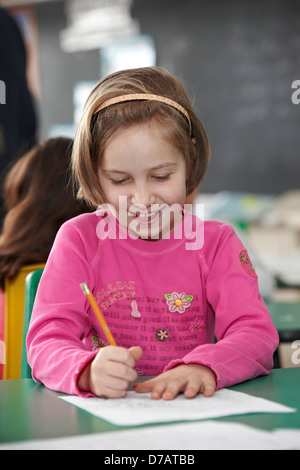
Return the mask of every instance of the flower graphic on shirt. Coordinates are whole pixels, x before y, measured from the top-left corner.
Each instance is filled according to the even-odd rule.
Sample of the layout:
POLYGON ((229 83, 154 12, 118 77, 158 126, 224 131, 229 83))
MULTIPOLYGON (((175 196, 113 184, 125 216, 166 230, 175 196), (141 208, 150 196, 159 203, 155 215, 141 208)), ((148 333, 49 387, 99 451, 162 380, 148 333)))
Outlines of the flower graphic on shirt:
POLYGON ((159 329, 156 333, 156 338, 160 341, 165 341, 169 338, 169 334, 167 330, 163 328, 159 329))
POLYGON ((246 252, 241 252, 240 257, 241 262, 245 264, 249 264, 249 260, 245 253, 246 252))
POLYGON ((100 348, 102 348, 108 345, 109 345, 108 341, 104 340, 100 337, 99 331, 94 327, 92 327, 90 331, 92 344, 92 350, 94 351, 100 348))
POLYGON ((178 294, 177 292, 173 292, 172 294, 165 294, 165 298, 167 302, 167 304, 171 313, 177 312, 181 314, 183 314, 188 307, 190 307, 190 304, 194 297, 190 295, 186 295, 186 293, 182 293, 178 294))
POLYGON ((194 318, 191 323, 189 328, 191 332, 200 331, 202 330, 204 326, 204 320, 198 317, 196 318, 194 318))

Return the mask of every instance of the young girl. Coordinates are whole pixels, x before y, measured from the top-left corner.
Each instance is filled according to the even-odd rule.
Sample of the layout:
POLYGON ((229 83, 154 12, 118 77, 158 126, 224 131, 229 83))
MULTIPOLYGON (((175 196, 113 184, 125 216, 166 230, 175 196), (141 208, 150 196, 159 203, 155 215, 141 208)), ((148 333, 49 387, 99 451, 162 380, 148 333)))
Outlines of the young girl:
POLYGON ((134 385, 136 392, 150 392, 153 399, 172 399, 182 391, 188 399, 200 393, 210 397, 218 389, 270 372, 279 338, 258 290, 257 276, 246 251, 230 226, 215 222, 202 222, 184 209, 186 198, 199 184, 206 170, 210 153, 209 143, 204 128, 194 112, 185 90, 175 77, 163 69, 154 67, 120 71, 101 80, 89 96, 76 134, 73 153, 73 170, 80 187, 80 196, 96 207, 102 205, 100 211, 78 217, 66 223, 59 232, 45 269, 37 296, 27 340, 29 361, 34 379, 52 389, 83 396, 123 397, 127 388, 139 375, 155 377, 134 385), (109 345, 80 288, 82 281, 89 285, 118 345, 109 345))

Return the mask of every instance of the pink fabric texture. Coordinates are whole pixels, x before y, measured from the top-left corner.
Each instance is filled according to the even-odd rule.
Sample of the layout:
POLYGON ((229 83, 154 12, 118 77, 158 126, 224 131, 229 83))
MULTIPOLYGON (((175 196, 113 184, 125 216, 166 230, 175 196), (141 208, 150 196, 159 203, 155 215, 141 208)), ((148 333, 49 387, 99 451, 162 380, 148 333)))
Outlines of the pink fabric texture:
POLYGON ((184 222, 189 222, 184 230, 182 222, 168 239, 149 241, 129 238, 119 226, 116 233, 108 227, 105 237, 103 229, 104 218, 95 213, 82 215, 65 223, 58 233, 39 286, 27 338, 28 357, 34 380, 42 383, 49 388, 71 394, 86 396, 92 395, 78 390, 77 382, 79 375, 83 369, 108 342, 80 287, 80 283, 87 282, 119 346, 128 347, 139 344, 143 349, 143 358, 135 365, 139 375, 155 376, 179 364, 198 363, 209 367, 216 373, 218 389, 269 373, 273 365, 273 354, 278 344, 278 335, 259 291, 257 277, 253 266, 244 267, 251 262, 246 250, 232 228, 228 225, 217 222, 202 222, 191 214, 185 213, 184 222), (191 243, 199 230, 204 236, 203 245, 191 250, 191 243))

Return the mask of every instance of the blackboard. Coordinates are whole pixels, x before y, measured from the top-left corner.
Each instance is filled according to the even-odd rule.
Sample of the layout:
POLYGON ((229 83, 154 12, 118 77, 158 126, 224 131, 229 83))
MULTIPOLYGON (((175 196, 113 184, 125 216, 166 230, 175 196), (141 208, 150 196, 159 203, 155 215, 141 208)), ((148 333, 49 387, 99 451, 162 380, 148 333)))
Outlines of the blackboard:
MULTIPOLYGON (((300 186, 300 105, 292 103, 292 83, 300 78, 300 0, 133 0, 132 16, 140 22, 142 33, 151 34, 154 38, 157 50, 158 64, 175 73, 184 83, 194 101, 196 109, 206 128, 211 142, 212 154, 208 172, 202 184, 202 191, 213 193, 222 190, 245 191, 269 194, 278 194, 300 186)), ((74 83, 78 80, 96 80, 99 72, 98 52, 94 51, 84 53, 66 54, 59 49, 58 32, 66 26, 63 2, 54 2, 54 4, 42 4, 37 7, 40 31, 43 102, 41 114, 44 133, 49 125, 58 122, 69 122, 72 115, 72 97, 74 83)))
POLYGON ((260 0, 244 1, 228 0, 224 1, 174 0, 136 0, 134 13, 141 22, 142 31, 154 34, 157 44, 159 64, 178 74, 183 80, 194 99, 196 107, 205 124, 211 141, 212 155, 209 170, 202 186, 203 190, 213 192, 225 189, 278 194, 291 188, 300 188, 300 105, 293 104, 291 98, 293 91, 291 87, 294 80, 300 79, 300 2, 296 0, 260 0))

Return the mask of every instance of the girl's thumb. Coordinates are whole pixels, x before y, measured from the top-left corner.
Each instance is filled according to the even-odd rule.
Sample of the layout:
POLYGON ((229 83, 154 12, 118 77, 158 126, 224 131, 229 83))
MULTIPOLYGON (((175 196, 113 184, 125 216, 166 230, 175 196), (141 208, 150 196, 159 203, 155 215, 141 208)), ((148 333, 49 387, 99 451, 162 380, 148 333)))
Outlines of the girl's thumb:
POLYGON ((143 352, 143 351, 141 347, 139 346, 134 346, 130 348, 129 349, 129 350, 133 357, 135 361, 137 361, 142 358, 143 352))

